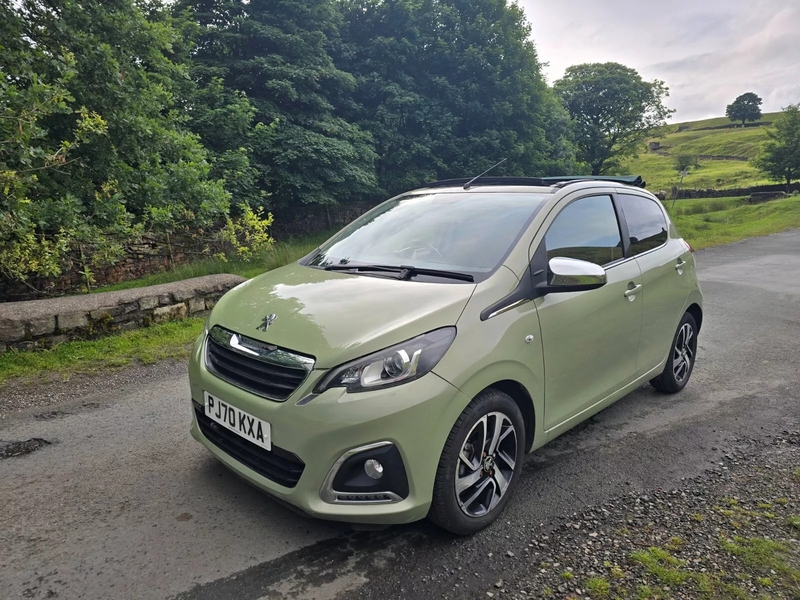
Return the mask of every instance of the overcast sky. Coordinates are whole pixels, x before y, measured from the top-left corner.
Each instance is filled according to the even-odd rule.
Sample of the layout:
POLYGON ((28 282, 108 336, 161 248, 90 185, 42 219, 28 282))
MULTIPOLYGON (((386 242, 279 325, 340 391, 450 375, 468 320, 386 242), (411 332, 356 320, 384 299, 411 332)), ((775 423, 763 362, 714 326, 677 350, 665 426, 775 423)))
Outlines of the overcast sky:
POLYGON ((777 111, 788 104, 800 102, 800 0, 518 0, 526 12, 541 61, 550 64, 544 69, 550 83, 561 77, 568 66, 581 63, 615 61, 636 69, 645 79, 664 79, 671 91, 666 105, 678 111, 670 120, 676 122, 724 115, 726 105, 742 92, 753 91, 764 99, 763 112, 777 111))

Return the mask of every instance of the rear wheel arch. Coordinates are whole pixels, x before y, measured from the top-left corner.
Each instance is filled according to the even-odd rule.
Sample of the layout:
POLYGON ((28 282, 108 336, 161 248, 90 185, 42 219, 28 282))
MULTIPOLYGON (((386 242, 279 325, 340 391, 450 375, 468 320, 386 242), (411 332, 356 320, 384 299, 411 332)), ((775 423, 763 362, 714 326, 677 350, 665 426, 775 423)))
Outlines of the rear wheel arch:
POLYGON ((701 308, 698 304, 694 303, 688 307, 686 311, 692 315, 695 320, 697 327, 698 334, 701 330, 703 318, 703 313, 701 308))
POLYGON ((489 385, 486 389, 494 389, 502 392, 510 396, 519 407, 523 417, 525 428, 525 442, 524 446, 527 452, 533 447, 535 434, 536 418, 533 400, 531 396, 523 385, 514 380, 502 380, 489 385))

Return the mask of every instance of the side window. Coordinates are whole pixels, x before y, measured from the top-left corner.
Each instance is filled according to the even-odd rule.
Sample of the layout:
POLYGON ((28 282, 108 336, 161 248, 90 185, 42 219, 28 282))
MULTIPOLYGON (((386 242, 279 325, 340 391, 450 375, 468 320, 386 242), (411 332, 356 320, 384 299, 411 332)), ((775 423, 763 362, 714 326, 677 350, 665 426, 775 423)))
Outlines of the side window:
POLYGON ((607 196, 586 197, 573 202, 561 211, 550 227, 545 238, 548 260, 554 257, 563 257, 583 260, 603 266, 623 257, 620 231, 611 197, 607 196))
POLYGON ((666 242, 668 237, 668 226, 662 211, 655 201, 640 196, 620 195, 621 206, 626 220, 631 243, 629 253, 631 257, 655 248, 666 242))

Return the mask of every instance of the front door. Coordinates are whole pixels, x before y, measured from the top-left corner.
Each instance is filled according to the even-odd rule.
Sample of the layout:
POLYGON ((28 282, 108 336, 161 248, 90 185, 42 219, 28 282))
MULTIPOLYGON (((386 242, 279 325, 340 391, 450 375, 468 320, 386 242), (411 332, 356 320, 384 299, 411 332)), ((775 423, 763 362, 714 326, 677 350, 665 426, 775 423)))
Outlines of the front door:
POLYGON ((585 260, 604 266, 607 273, 607 284, 592 291, 548 294, 536 300, 540 323, 545 366, 545 429, 551 429, 580 413, 635 379, 637 368, 637 352, 642 323, 641 273, 635 260, 624 260, 618 219, 610 196, 591 196, 572 201, 562 209, 549 228, 544 241, 548 258, 563 257, 585 260))

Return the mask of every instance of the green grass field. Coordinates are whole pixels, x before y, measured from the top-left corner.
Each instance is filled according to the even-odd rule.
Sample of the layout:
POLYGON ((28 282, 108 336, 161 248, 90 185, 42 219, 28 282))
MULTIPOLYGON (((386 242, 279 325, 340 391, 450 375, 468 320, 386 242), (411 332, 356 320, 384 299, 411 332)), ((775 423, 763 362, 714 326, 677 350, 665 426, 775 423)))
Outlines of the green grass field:
MULTIPOLYGON (((679 185, 679 175, 673 164, 674 156, 680 154, 696 156, 731 156, 740 157, 748 160, 733 160, 699 159, 699 167, 692 166, 682 184, 683 189, 728 189, 775 183, 757 170, 748 161, 756 156, 767 139, 768 126, 726 129, 704 129, 710 127, 718 127, 732 124, 726 117, 670 125, 647 141, 659 141, 661 145, 660 151, 667 154, 650 152, 645 144, 638 157, 629 160, 622 166, 627 173, 640 175, 647 181, 647 188, 653 191, 662 190, 669 191, 673 185, 679 185)), ((780 113, 769 113, 764 115, 761 122, 771 123, 780 113)))
POLYGON ((767 139, 767 126, 758 128, 713 130, 709 131, 689 131, 668 135, 662 142, 662 148, 672 153, 680 153, 698 155, 735 156, 750 159, 757 155, 762 145, 767 139))
MULTIPOLYGON (((682 189, 728 189, 776 183, 767 178, 749 163, 742 161, 712 160, 702 160, 699 167, 691 167, 682 185, 682 189)), ((639 157, 628 162, 626 167, 629 172, 640 175, 645 179, 648 189, 652 191, 664 190, 670 192, 672 185, 678 185, 678 174, 673 165, 671 157, 666 157, 650 153, 642 153, 639 157)))
POLYGON ((676 226, 683 237, 696 249, 700 249, 734 242, 750 237, 767 235, 794 228, 800 228, 800 195, 755 205, 748 205, 745 198, 728 198, 693 200, 681 200, 664 202, 676 226))

